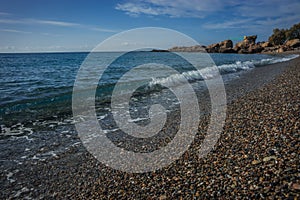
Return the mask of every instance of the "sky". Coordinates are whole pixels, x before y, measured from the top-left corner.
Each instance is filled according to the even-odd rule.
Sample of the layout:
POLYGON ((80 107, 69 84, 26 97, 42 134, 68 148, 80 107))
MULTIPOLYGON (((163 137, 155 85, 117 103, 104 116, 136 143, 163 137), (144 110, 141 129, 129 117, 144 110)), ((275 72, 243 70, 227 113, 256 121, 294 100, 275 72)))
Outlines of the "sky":
POLYGON ((0 52, 51 52, 90 51, 100 43, 111 36, 130 29, 146 27, 159 27, 173 29, 191 37, 202 45, 206 45, 228 39, 238 42, 246 35, 258 35, 258 41, 266 41, 274 28, 288 28, 293 25, 300 22, 300 0, 251 0, 247 1, 239 0, 121 0, 78 0, 74 1, 68 0, 0 0, 0 52))

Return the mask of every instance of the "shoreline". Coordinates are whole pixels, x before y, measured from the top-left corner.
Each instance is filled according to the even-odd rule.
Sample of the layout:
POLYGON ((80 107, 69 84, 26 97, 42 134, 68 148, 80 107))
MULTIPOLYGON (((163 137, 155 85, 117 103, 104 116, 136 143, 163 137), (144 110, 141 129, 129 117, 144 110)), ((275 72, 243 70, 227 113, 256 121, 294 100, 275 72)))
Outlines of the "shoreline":
MULTIPOLYGON (((36 100, 32 99, 28 99, 16 101, 7 102, 3 103, 4 107, 0 109, 0 114, 3 114, 2 121, 3 119, 3 124, 7 127, 12 126, 18 123, 27 123, 26 116, 33 115, 33 116, 29 121, 30 124, 32 119, 55 119, 51 116, 57 116, 58 118, 62 118, 66 115, 72 115, 71 106, 70 108, 71 102, 72 89, 71 89, 55 96, 54 95, 44 98, 42 97, 36 100), (54 107, 50 102, 54 101, 60 105, 54 107), (36 110, 41 111, 36 113, 36 110), (47 110, 46 113, 42 111, 47 110), (47 109, 51 107, 53 109, 47 109)), ((243 72, 247 73, 253 69, 248 70, 251 66, 250 67, 246 66, 247 69, 238 69, 238 71, 225 72, 222 76, 226 77, 235 76, 235 74, 242 74, 243 72)), ((254 66, 254 70, 263 66, 266 64, 258 64, 258 66, 254 66)), ((104 100, 100 103, 104 104, 109 101, 104 100)), ((293 55, 297 54, 294 52, 289 52, 289 54, 293 55)), ((68 86, 66 87, 72 88, 72 86, 68 86)), ((223 63, 218 66, 223 66, 223 63)), ((217 52, 212 54, 218 54, 217 52)), ((227 64, 224 64, 226 68, 227 64)), ((269 63, 265 65, 270 65, 269 63)))
MULTIPOLYGON (((225 85, 228 96, 228 112, 224 131, 214 150, 205 158, 199 159, 197 153, 202 137, 200 132, 190 148, 181 158, 169 166, 158 171, 144 174, 129 174, 110 169, 97 161, 80 145, 69 149, 66 153, 43 161, 27 162, 10 170, 13 174, 8 177, 9 171, 1 171, 1 198, 22 198, 26 197, 39 198, 111 198, 115 199, 136 198, 170 199, 183 197, 189 199, 196 197, 200 199, 207 198, 232 198, 258 198, 269 197, 278 198, 299 197, 299 181, 297 167, 299 163, 299 145, 296 141, 299 136, 299 115, 300 56, 290 61, 259 67, 245 73, 239 74, 240 78, 232 81, 225 85)), ((200 124, 200 130, 204 130, 207 125, 207 115, 200 124)))

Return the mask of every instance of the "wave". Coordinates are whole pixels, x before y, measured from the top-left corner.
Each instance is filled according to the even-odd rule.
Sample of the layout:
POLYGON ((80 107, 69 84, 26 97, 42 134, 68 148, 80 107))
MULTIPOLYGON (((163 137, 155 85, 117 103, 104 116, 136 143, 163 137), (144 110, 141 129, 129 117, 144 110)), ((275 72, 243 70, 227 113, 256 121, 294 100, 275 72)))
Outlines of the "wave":
MULTIPOLYGON (((7 115, 7 116, 14 113, 18 115, 19 111, 24 113, 19 117, 21 118, 27 114, 25 113, 30 113, 30 115, 38 115, 44 112, 48 113, 47 116, 57 112, 66 113, 70 113, 71 109, 72 91, 72 87, 68 86, 62 86, 53 88, 49 87, 38 87, 33 90, 24 98, 16 100, 12 99, 5 99, 5 101, 0 102, 0 118, 7 115)), ((174 74, 166 77, 158 78, 152 78, 151 82, 145 81, 145 88, 135 92, 133 96, 138 96, 146 94, 146 93, 159 92, 164 89, 163 85, 181 85, 187 82, 191 82, 201 81, 213 78, 215 75, 215 70, 211 67, 207 67, 200 70, 194 70, 186 71, 180 74, 174 74)), ((258 60, 238 61, 228 64, 222 64, 217 66, 221 74, 234 73, 240 71, 250 70, 253 68, 275 63, 284 62, 298 57, 300 55, 290 55, 282 57, 271 57, 258 60)), ((98 85, 95 100, 98 106, 110 103, 111 93, 115 85, 114 83, 109 82, 98 85)), ((84 94, 89 92, 89 88, 79 92, 84 94)), ((135 84, 135 83, 129 80, 129 84, 135 84)))
MULTIPOLYGON (((149 85, 151 89, 157 85, 162 84, 162 85, 168 83, 174 85, 178 85, 183 84, 186 80, 190 82, 200 81, 212 78, 214 77, 214 71, 211 67, 207 67, 200 70, 194 70, 186 72, 179 74, 170 75, 170 76, 162 78, 153 78, 149 85)), ((235 63, 229 64, 225 64, 217 66, 221 74, 236 73, 234 72, 249 70, 253 68, 262 66, 272 64, 288 61, 296 58, 300 56, 298 55, 288 55, 290 56, 282 57, 276 57, 258 60, 244 61, 236 61, 235 63)))

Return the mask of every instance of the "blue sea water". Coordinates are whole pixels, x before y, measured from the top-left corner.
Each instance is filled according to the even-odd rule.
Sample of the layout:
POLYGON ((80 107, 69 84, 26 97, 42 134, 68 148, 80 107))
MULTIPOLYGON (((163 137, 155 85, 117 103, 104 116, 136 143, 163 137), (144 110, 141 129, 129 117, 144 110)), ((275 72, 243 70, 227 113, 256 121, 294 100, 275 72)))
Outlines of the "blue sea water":
MULTIPOLYGON (((89 55, 88 53, 26 53, 22 54, 0 54, 0 170, 12 169, 16 166, 21 166, 25 162, 35 162, 62 155, 69 151, 76 149, 82 151, 81 144, 74 126, 77 120, 72 117, 72 96, 73 88, 79 69, 89 55)), ((160 104, 166 109, 168 117, 167 125, 172 124, 175 128, 167 129, 167 135, 158 134, 151 143, 156 145, 148 149, 153 150, 159 147, 160 141, 166 141, 174 136, 177 122, 172 116, 177 116, 176 110, 180 105, 173 93, 159 85, 165 83, 182 84, 182 78, 186 79, 193 87, 196 92, 200 102, 205 95, 205 80, 210 77, 210 63, 203 62, 199 63, 192 63, 206 72, 206 77, 180 56, 188 57, 190 61, 198 61, 202 55, 198 53, 182 53, 178 54, 161 52, 132 52, 123 55, 114 61, 105 71, 97 84, 96 99, 96 112, 99 123, 110 139, 118 146, 125 148, 121 143, 128 144, 142 152, 144 146, 150 144, 140 140, 133 140, 120 132, 113 121, 110 104, 110 97, 115 85, 125 73, 137 66, 149 63, 148 67, 155 68, 151 71, 141 69, 126 79, 129 85, 143 82, 145 86, 138 89, 132 97, 130 114, 132 122, 142 125, 149 123, 149 105, 160 104), (158 63, 168 65, 180 73, 178 74, 168 74, 168 69, 150 63, 158 63), (144 79, 151 76, 150 72, 160 76, 144 79)), ((287 61, 296 57, 295 55, 265 55, 209 54, 219 70, 225 82, 241 78, 240 73, 245 73, 257 67, 263 67, 269 64, 287 61)), ((89 63, 93 66, 104 65, 108 61, 121 55, 123 53, 95 53, 93 62, 89 63)), ((91 77, 99 76, 92 66, 89 71, 84 71, 81 78, 88 84, 91 77)))
MULTIPOLYGON (((3 121, 8 118, 11 122, 15 120, 17 121, 21 119, 26 121, 26 118, 31 118, 37 115, 41 116, 54 115, 61 113, 70 113, 71 107, 71 101, 73 85, 78 71, 82 63, 88 55, 88 53, 26 53, 22 54, 0 54, 0 120, 3 121)), ((171 66, 182 74, 180 75, 164 77, 164 69, 159 69, 163 77, 153 79, 149 82, 149 86, 154 85, 158 85, 162 82, 170 81, 175 82, 183 77, 192 82, 201 81, 206 78, 201 76, 197 70, 180 59, 172 59, 171 53, 157 52, 135 52, 122 57, 112 64, 115 66, 108 69, 104 74, 98 85, 97 98, 100 103, 105 101, 109 98, 114 85, 123 74, 135 66, 146 63, 153 63, 153 61, 171 66)), ((251 68, 258 67, 265 65, 289 60, 295 57, 294 55, 269 55, 257 54, 253 55, 225 54, 209 54, 223 75, 243 71, 251 70, 251 68)), ((97 53, 97 61, 94 65, 101 65, 103 61, 116 57, 119 53, 114 53, 97 53)), ((140 71, 138 76, 134 76, 128 80, 133 82, 142 81, 143 74, 149 73, 147 71, 140 71)), ((192 59, 200 55, 199 53, 185 53, 192 59)), ((92 72, 88 72, 85 77, 88 79, 92 72)), ((201 68, 210 68, 202 64, 201 68)))

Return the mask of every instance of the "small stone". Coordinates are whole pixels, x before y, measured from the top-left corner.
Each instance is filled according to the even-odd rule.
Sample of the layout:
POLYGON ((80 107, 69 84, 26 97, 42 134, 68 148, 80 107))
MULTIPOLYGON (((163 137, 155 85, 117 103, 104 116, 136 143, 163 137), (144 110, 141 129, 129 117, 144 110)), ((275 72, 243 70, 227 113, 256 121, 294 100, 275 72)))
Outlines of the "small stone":
POLYGON ((167 196, 165 195, 161 195, 159 198, 159 200, 166 200, 167 198, 167 196))
POLYGON ((252 163, 253 165, 257 165, 258 164, 262 162, 258 160, 253 160, 252 163))
POLYGON ((293 183, 292 185, 292 189, 296 190, 300 190, 300 184, 296 183, 293 183))
POLYGON ((267 162, 271 160, 275 160, 278 158, 275 156, 271 156, 263 158, 263 162, 267 162))
POLYGON ((30 191, 27 187, 23 187, 22 189, 17 192, 14 196, 15 198, 19 197, 22 193, 26 193, 30 191))
POLYGON ((259 179, 259 182, 263 182, 264 180, 263 176, 262 178, 261 176, 259 179))

